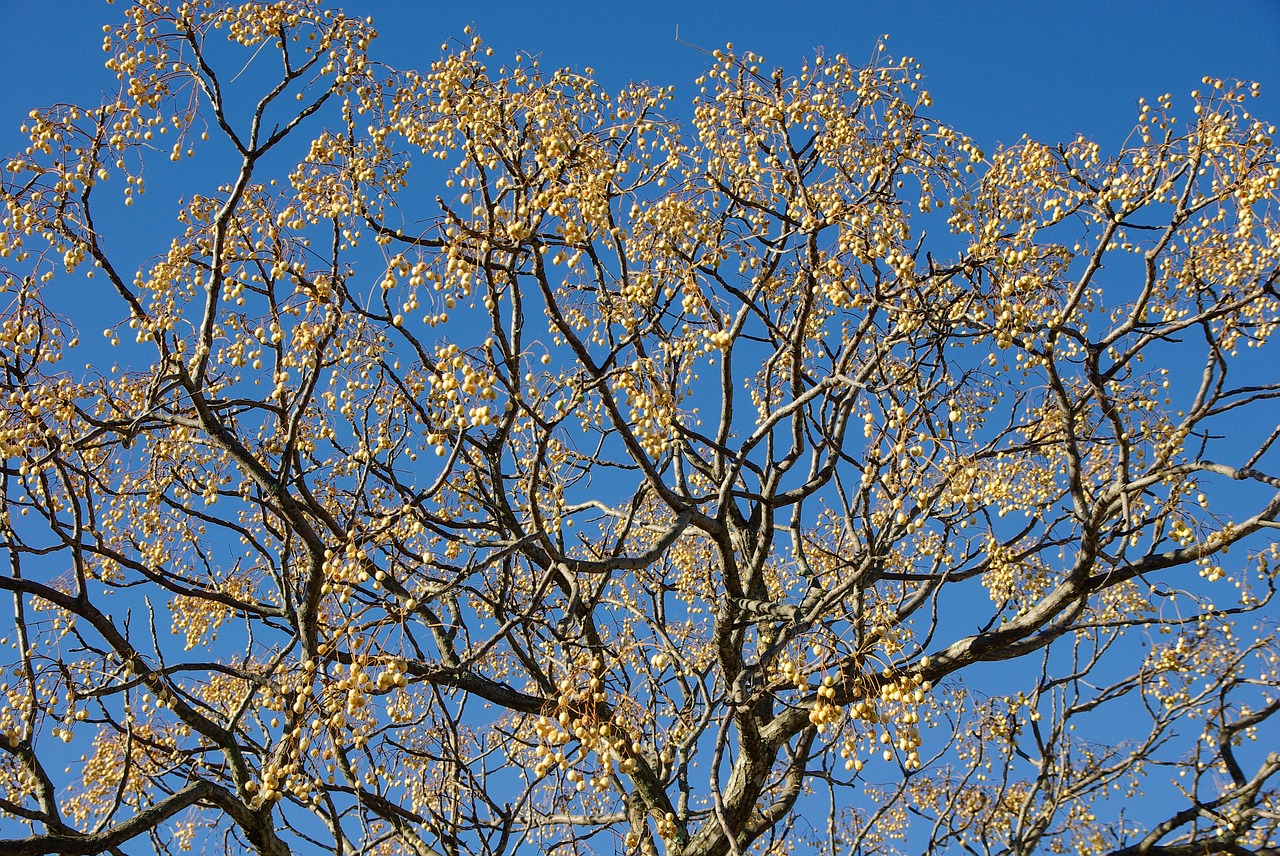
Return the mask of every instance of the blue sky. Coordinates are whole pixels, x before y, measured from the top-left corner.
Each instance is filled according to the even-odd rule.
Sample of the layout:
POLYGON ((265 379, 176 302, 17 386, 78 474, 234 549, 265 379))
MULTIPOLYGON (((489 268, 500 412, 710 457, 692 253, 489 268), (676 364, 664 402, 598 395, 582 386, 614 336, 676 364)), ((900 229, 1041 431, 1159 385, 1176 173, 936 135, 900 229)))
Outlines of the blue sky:
MULTIPOLYGON (((765 55, 767 63, 792 68, 817 47, 855 57, 870 56, 879 34, 890 33, 890 52, 919 58, 934 96, 936 117, 990 147, 1026 134, 1051 142, 1082 132, 1111 148, 1120 142, 1134 119, 1136 98, 1170 92, 1183 99, 1204 74, 1257 80, 1263 84, 1263 98, 1253 104, 1261 115, 1280 120, 1280 3, 1275 0, 1221 0, 1217 2, 1017 2, 865 2, 858 0, 788 3, 741 0, 735 4, 667 1, 623 4, 574 0, 558 2, 411 2, 407 0, 353 0, 336 4, 352 14, 371 15, 383 36, 373 54, 397 66, 422 66, 438 55, 440 42, 473 22, 502 59, 517 50, 541 53, 546 65, 592 66, 611 87, 635 78, 687 91, 705 59, 691 44, 711 50, 727 43, 765 55)), ((0 87, 0 150, 11 151, 20 141, 16 129, 31 106, 62 100, 93 100, 110 79, 101 72, 101 25, 120 14, 101 0, 69 0, 63 3, 0 0, 7 39, 0 61, 7 86, 0 87)))
MULTIPOLYGON (((919 58, 935 101, 934 117, 975 138, 988 151, 1025 133, 1050 143, 1084 133, 1112 153, 1124 139, 1136 115, 1136 99, 1173 92, 1178 114, 1190 114, 1188 95, 1203 75, 1258 80, 1264 94, 1249 107, 1280 125, 1280 0, 1221 0, 1217 2, 1036 2, 1032 0, 989 2, 770 2, 743 0, 735 4, 671 1, 623 4, 604 2, 410 2, 406 0, 353 0, 337 4, 352 14, 371 15, 383 36, 372 52, 374 57, 397 67, 424 67, 439 55, 440 43, 472 23, 496 51, 495 66, 518 50, 542 54, 545 66, 591 66, 610 89, 633 79, 677 86, 677 111, 686 109, 706 58, 695 46, 711 50, 732 41, 737 48, 763 54, 767 64, 793 69, 816 49, 870 58, 880 35, 890 33, 889 52, 919 58)), ((93 103, 113 80, 102 67, 102 24, 117 20, 121 10, 100 0, 0 0, 6 38, 0 62, 6 84, 0 88, 0 154, 24 145, 17 130, 30 108, 58 101, 93 103)))

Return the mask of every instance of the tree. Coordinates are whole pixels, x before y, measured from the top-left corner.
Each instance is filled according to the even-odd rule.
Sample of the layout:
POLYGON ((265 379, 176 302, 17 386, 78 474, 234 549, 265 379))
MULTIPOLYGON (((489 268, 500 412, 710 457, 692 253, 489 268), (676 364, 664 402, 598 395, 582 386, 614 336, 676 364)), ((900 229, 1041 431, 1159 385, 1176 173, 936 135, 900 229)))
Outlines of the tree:
POLYGON ((388 69, 369 56, 373 25, 309 3, 137 2, 105 39, 119 93, 100 105, 32 111, 29 149, 6 162, 3 181, 3 540, 13 612, 0 713, 0 852, 26 854, 174 852, 213 834, 230 853, 590 853, 909 852, 1274 853, 1280 839, 1279 755, 1264 748, 1280 717, 1275 591, 1277 381, 1258 351, 1280 322, 1280 171, 1272 128, 1245 111, 1255 85, 1206 79, 1189 122, 1178 123, 1169 95, 1141 106, 1135 133, 1114 157, 1084 138, 1049 146, 1026 139, 991 154, 933 118, 914 61, 817 56, 789 76, 750 53, 714 51, 687 127, 670 117, 674 90, 636 85, 610 96, 585 73, 543 70, 528 56, 494 73, 478 37, 448 44, 426 73, 388 69), (186 186, 171 239, 155 242, 169 202, 134 205, 153 175, 186 186), (76 334, 105 322, 104 344, 76 334), (204 171, 161 166, 195 157, 204 171))

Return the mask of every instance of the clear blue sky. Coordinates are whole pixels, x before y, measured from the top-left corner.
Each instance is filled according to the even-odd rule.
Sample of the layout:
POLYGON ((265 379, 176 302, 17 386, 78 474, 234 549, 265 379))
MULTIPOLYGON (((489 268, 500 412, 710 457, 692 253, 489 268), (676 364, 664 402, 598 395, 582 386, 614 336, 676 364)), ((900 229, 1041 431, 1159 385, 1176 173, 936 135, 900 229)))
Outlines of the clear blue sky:
MULTIPOLYGON (((1263 84, 1263 98, 1253 104, 1262 116, 1280 122, 1280 3, 1275 0, 1056 2, 1005 0, 998 2, 868 2, 864 0, 699 2, 614 3, 585 0, 558 2, 417 2, 413 0, 353 0, 335 3, 353 14, 372 15, 383 35, 373 54, 397 66, 424 65, 438 55, 440 42, 473 22, 502 59, 518 49, 541 53, 546 65, 593 66, 603 81, 614 86, 631 79, 688 87, 705 62, 699 52, 674 40, 678 25, 681 41, 711 49, 729 42, 764 55, 768 63, 791 68, 816 47, 854 57, 869 56, 879 34, 890 33, 890 52, 920 58, 936 101, 935 116, 990 147, 1026 132, 1048 143, 1083 132, 1110 148, 1119 143, 1134 118, 1135 98, 1169 92, 1184 98, 1204 74, 1257 80, 1263 84)), ((5 84, 0 90, 0 150, 10 151, 21 141, 15 130, 31 106, 62 100, 92 100, 109 80, 101 70, 101 26, 121 11, 100 0, 0 0, 6 37, 1 59, 5 84)))
MULTIPOLYGON (((1135 120, 1137 99, 1173 92, 1178 115, 1189 115, 1188 91, 1199 87, 1202 75, 1260 81, 1264 94, 1248 108, 1280 125, 1280 0, 1079 1, 863 0, 706 2, 702 0, 620 3, 605 0, 519 1, 352 0, 330 4, 352 14, 371 15, 383 36, 371 51, 374 58, 398 67, 424 67, 439 55, 440 44, 472 22, 496 51, 495 66, 519 50, 542 54, 545 66, 591 66, 610 89, 633 79, 677 86, 679 109, 684 109, 707 59, 690 44, 711 50, 727 43, 765 55, 766 64, 792 69, 816 49, 869 58, 879 37, 888 32, 890 53, 918 57, 934 97, 933 117, 975 138, 986 149, 1026 134, 1050 143, 1083 133, 1114 152, 1135 120)), ((94 103, 115 81, 102 67, 102 24, 119 20, 123 0, 114 7, 101 0, 0 0, 4 37, 0 60, 0 155, 25 145, 17 130, 30 108, 60 101, 94 103)))

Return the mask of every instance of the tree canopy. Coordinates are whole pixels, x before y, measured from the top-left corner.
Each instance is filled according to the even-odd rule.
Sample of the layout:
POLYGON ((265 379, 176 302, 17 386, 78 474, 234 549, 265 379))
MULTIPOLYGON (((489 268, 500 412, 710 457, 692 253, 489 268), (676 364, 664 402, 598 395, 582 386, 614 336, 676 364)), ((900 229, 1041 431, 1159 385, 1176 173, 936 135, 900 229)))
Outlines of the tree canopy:
POLYGON ((1170 94, 1140 104, 1132 136, 1114 153, 1083 137, 1048 144, 1026 139, 991 152, 936 118, 917 63, 878 51, 869 64, 818 54, 789 72, 732 47, 710 53, 691 111, 662 85, 607 91, 586 71, 544 69, 529 55, 502 62, 468 31, 417 72, 378 63, 374 24, 307 1, 135 3, 103 44, 119 90, 101 103, 34 109, 0 179, 2 589, 12 597, 12 624, 0 653, 0 851, 12 854, 178 852, 212 839, 228 852, 378 854, 920 852, 1273 853, 1280 844, 1280 661, 1275 608, 1280 383, 1263 347, 1280 322, 1280 166, 1271 126, 1248 111, 1255 84, 1209 78, 1182 108, 1170 94))

